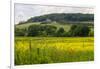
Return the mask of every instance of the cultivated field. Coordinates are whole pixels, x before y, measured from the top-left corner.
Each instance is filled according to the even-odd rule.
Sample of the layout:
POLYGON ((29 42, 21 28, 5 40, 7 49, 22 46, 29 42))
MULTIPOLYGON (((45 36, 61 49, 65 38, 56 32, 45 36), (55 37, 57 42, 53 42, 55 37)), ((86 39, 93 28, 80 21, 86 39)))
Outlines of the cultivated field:
POLYGON ((87 61, 93 61, 94 59, 94 38, 92 37, 15 37, 15 65, 19 65, 34 64, 38 64, 53 63, 71 62, 87 61))

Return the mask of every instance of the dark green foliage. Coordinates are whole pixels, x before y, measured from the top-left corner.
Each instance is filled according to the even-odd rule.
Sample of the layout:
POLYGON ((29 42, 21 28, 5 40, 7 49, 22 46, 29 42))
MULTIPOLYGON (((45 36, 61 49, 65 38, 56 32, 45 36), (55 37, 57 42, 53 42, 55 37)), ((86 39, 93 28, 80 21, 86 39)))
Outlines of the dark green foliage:
POLYGON ((70 34, 68 35, 73 36, 88 36, 90 29, 88 26, 84 25, 72 25, 71 30, 69 32, 70 34))
POLYGON ((77 22, 82 21, 94 21, 94 14, 88 14, 74 13, 68 13, 70 14, 62 13, 53 13, 55 14, 50 14, 44 15, 33 17, 29 19, 26 21, 27 23, 32 22, 44 22, 42 23, 47 22, 47 20, 59 22, 62 22, 67 23, 69 21, 73 21, 77 22))
POLYGON ((21 29, 15 28, 15 36, 24 36, 25 34, 25 29, 21 29))
POLYGON ((56 34, 56 36, 63 37, 65 33, 65 31, 62 27, 60 28, 59 28, 56 34))
POLYGON ((30 27, 29 25, 28 32, 28 36, 53 36, 55 33, 57 28, 55 26, 47 25, 43 26, 39 25, 31 25, 30 27))
POLYGON ((71 28, 71 30, 73 30, 78 26, 76 25, 72 25, 71 28))
POLYGON ((61 28, 63 27, 57 29, 57 27, 52 25, 32 25, 25 29, 21 29, 15 28, 15 36, 39 36, 48 37, 46 36, 50 37, 49 36, 55 37, 53 36, 58 37, 83 37, 90 36, 94 36, 94 31, 91 31, 89 26, 85 25, 80 25, 82 24, 79 25, 75 24, 77 25, 72 25, 69 31, 67 32, 63 29, 65 28, 61 28))
POLYGON ((39 34, 40 26, 38 25, 31 25, 28 29, 28 36, 38 36, 39 34))
POLYGON ((55 26, 47 25, 43 27, 45 27, 44 31, 45 30, 48 36, 54 36, 57 28, 55 26))

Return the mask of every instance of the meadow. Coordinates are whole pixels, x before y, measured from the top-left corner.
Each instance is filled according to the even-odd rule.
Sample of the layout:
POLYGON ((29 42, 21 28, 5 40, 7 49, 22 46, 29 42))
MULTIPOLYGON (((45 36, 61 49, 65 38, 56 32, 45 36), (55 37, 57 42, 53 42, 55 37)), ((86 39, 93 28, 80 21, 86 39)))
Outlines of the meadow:
POLYGON ((60 27, 64 28, 64 30, 68 31, 70 29, 71 25, 72 24, 62 24, 53 22, 49 24, 43 24, 40 22, 34 22, 25 24, 16 25, 16 28, 20 29, 24 29, 27 28, 32 25, 38 25, 43 26, 48 25, 57 27, 58 30, 60 27))
POLYGON ((15 65, 22 65, 37 64, 45 64, 56 63, 71 62, 89 61, 93 61, 94 59, 94 37, 15 37, 15 50, 14 48, 15 54, 15 65))

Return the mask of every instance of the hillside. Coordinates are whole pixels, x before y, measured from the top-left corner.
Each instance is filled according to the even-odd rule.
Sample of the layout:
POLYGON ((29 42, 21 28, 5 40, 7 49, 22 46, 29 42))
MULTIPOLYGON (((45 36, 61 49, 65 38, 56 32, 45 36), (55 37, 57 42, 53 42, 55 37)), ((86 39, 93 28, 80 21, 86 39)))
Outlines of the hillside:
POLYGON ((67 33, 69 31, 72 25, 86 25, 91 28, 91 31, 93 31, 94 27, 93 27, 93 22, 91 22, 92 24, 84 23, 69 23, 63 24, 55 22, 57 23, 54 22, 45 24, 44 24, 41 22, 31 22, 33 23, 28 23, 15 25, 15 28, 21 29, 25 29, 30 28, 28 27, 35 25, 46 26, 50 25, 48 26, 53 26, 57 27, 57 29, 61 28, 62 27, 67 33))
POLYGON ((21 29, 27 28, 32 25, 37 25, 44 26, 48 25, 57 27, 58 30, 60 27, 64 28, 64 30, 68 31, 70 28, 71 24, 65 24, 55 23, 53 22, 49 24, 41 24, 41 22, 34 22, 32 23, 20 24, 19 24, 14 27, 21 29))
POLYGON ((90 23, 88 22, 92 23, 91 22, 93 23, 94 19, 94 14, 88 14, 74 13, 67 13, 69 14, 63 13, 54 13, 52 14, 47 14, 39 16, 32 17, 30 18, 25 22, 21 22, 18 24, 29 23, 40 22, 51 23, 49 22, 54 22, 54 21, 58 23, 71 23, 76 22, 74 23, 81 22, 90 23))
POLYGON ((92 14, 67 14, 61 13, 63 14, 59 14, 55 13, 57 14, 50 14, 38 16, 33 17, 29 19, 25 22, 20 22, 20 23, 15 25, 15 31, 16 35, 14 36, 37 36, 46 37, 48 36, 49 37, 51 36, 56 37, 54 36, 59 37, 67 37, 72 36, 70 37, 76 36, 74 37, 80 36, 78 37, 86 36, 84 37, 89 36, 93 36, 94 34, 94 29, 93 31, 94 27, 94 21, 93 23, 94 19, 94 15, 92 14))

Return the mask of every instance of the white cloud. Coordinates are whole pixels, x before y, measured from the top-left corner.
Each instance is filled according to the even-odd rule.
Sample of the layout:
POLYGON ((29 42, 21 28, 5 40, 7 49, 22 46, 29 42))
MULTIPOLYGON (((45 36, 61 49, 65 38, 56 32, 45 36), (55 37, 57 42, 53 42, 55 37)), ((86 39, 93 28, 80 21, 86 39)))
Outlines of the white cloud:
POLYGON ((21 4, 15 4, 15 23, 17 23, 21 21, 25 21, 31 17, 37 16, 45 14, 56 13, 94 13, 94 9, 92 8, 86 8, 82 7, 84 8, 80 7, 61 7, 53 6, 49 6, 35 5, 21 4))

